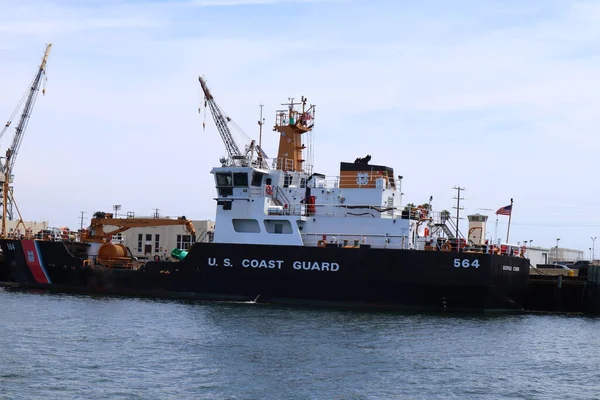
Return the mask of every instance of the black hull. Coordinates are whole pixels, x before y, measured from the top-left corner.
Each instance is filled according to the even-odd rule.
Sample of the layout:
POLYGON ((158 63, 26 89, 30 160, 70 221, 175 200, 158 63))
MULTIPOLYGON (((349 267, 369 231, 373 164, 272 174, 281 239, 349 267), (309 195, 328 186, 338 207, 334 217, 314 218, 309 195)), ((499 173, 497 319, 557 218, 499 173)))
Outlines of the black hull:
POLYGON ((522 309, 526 296, 529 272, 528 259, 486 254, 361 248, 279 246, 203 243, 196 243, 182 262, 149 262, 137 270, 85 266, 82 258, 74 257, 63 242, 0 240, 5 259, 0 270, 0 279, 22 288, 32 288, 81 293, 103 293, 141 296, 219 300, 254 301, 316 305, 345 305, 439 311, 517 311, 522 309))

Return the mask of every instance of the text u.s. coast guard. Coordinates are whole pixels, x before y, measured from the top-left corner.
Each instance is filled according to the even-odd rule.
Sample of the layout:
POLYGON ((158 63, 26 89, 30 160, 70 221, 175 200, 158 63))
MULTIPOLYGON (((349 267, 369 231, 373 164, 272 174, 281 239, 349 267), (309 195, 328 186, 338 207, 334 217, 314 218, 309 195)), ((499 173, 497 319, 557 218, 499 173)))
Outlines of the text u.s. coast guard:
MULTIPOLYGON (((292 268, 296 270, 302 270, 335 272, 339 271, 340 267, 339 263, 333 262, 301 261, 293 261, 291 264, 292 268)), ((240 265, 244 268, 251 268, 258 269, 262 268, 269 269, 281 269, 285 267, 286 262, 282 260, 248 259, 242 259, 240 265)), ((216 258, 210 257, 208 259, 208 265, 216 267, 236 267, 230 258, 224 258, 220 263, 216 258)))

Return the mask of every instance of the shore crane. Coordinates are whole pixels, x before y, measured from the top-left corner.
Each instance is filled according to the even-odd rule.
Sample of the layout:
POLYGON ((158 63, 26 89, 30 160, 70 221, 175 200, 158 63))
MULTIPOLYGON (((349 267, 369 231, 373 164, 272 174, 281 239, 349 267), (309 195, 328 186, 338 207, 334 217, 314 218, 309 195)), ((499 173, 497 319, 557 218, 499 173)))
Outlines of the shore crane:
MULTIPOLYGON (((13 205, 14 201, 11 184, 13 180, 12 173, 16 158, 21 145, 24 133, 26 129, 42 83, 45 77, 47 60, 52 46, 51 43, 47 45, 40 65, 29 88, 9 120, 0 133, 0 138, 8 131, 12 123, 12 119, 22 107, 21 115, 10 146, 6 151, 4 159, 0 159, 0 200, 2 203, 2 227, 1 236, 6 238, 6 220, 13 220, 13 205)), ((45 94, 45 88, 41 91, 45 94)), ((22 223, 22 217, 19 222, 22 223)))
POLYGON ((204 94, 204 106, 210 110, 212 116, 218 131, 225 145, 228 156, 227 160, 223 159, 220 161, 224 164, 227 162, 234 166, 244 166, 253 165, 264 169, 268 168, 266 161, 267 157, 265 153, 255 141, 251 140, 250 144, 246 148, 245 153, 242 153, 234 139, 230 129, 228 123, 232 121, 230 117, 219 107, 209 89, 204 78, 200 75, 199 81, 204 94), (258 153, 258 159, 253 161, 254 152, 258 153))

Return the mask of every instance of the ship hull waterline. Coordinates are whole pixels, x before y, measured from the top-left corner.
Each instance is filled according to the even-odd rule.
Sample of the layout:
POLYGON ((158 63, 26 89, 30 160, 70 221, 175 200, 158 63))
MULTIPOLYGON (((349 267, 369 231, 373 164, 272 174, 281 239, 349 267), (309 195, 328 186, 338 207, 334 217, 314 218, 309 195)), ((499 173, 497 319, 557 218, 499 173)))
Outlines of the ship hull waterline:
POLYGON ((386 308, 429 311, 510 312, 522 311, 527 292, 529 268, 528 259, 491 254, 367 248, 280 246, 241 244, 195 243, 186 258, 179 262, 148 262, 137 270, 84 265, 84 259, 71 255, 65 243, 27 240, 0 240, 0 244, 5 258, 0 274, 0 279, 4 285, 24 289, 39 289, 64 292, 113 294, 146 297, 260 302, 311 305, 386 308))

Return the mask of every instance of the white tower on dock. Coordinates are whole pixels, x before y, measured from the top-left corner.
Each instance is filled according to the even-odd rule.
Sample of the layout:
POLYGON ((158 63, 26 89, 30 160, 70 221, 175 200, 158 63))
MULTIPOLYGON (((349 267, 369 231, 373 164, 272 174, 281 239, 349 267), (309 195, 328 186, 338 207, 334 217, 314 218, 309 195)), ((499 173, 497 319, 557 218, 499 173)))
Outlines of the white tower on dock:
POLYGON ((485 243, 486 226, 487 216, 477 213, 478 214, 468 215, 467 217, 469 222, 468 239, 468 243, 475 245, 484 245, 485 243))

